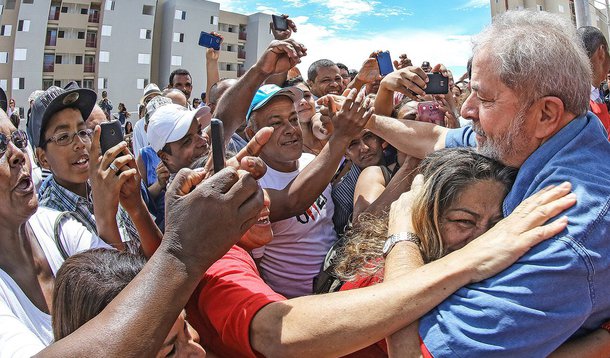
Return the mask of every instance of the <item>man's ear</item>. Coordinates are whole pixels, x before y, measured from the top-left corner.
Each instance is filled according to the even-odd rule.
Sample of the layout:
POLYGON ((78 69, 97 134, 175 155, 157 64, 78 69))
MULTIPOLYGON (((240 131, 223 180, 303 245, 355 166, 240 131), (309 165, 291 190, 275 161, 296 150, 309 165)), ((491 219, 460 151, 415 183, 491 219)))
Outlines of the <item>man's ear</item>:
POLYGON ((546 139, 554 133, 562 123, 562 119, 565 111, 563 101, 557 97, 553 96, 546 96, 539 99, 539 103, 537 105, 539 109, 539 114, 537 117, 536 128, 534 134, 536 138, 542 139, 546 139))
POLYGON ((314 82, 308 79, 306 82, 310 89, 311 88, 312 88, 314 83, 312 83, 314 82))
POLYGON ((36 147, 35 150, 36 157, 40 166, 45 169, 50 170, 50 167, 47 159, 45 150, 39 147, 36 147))

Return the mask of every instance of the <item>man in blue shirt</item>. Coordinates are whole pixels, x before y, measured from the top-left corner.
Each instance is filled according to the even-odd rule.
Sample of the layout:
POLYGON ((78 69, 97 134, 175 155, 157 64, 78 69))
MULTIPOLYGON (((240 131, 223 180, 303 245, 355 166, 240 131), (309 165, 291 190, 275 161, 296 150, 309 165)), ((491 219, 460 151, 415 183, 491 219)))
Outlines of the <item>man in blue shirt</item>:
MULTIPOLYGON (((366 126, 403 152, 420 157, 441 147, 476 146, 480 152, 519 169, 518 178, 503 204, 504 216, 511 213, 521 201, 548 185, 570 181, 578 198, 578 204, 564 213, 570 218, 568 228, 554 238, 537 245, 510 268, 490 279, 463 287, 420 320, 420 334, 427 348, 435 357, 462 356, 546 356, 571 337, 581 335, 598 327, 610 317, 610 186, 610 148, 605 131, 599 120, 588 109, 591 72, 588 59, 571 23, 549 13, 516 11, 494 18, 493 24, 475 39, 471 82, 472 92, 462 107, 462 116, 473 121, 472 127, 450 130, 427 123, 409 121, 401 122, 377 115, 366 126)), ((427 76, 418 69, 411 68, 395 72, 382 81, 378 101, 395 92, 423 94, 427 76), (396 78, 409 78, 406 84, 396 78)))

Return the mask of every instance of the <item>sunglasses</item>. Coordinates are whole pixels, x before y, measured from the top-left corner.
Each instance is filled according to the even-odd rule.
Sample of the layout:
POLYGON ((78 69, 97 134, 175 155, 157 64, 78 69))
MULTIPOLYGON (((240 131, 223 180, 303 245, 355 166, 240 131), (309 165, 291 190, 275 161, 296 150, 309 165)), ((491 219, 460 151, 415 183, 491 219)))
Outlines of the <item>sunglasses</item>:
POLYGON ((27 134, 23 130, 18 130, 11 133, 10 137, 0 132, 0 157, 4 155, 8 148, 9 142, 13 142, 16 147, 23 150, 27 148, 28 142, 27 134))

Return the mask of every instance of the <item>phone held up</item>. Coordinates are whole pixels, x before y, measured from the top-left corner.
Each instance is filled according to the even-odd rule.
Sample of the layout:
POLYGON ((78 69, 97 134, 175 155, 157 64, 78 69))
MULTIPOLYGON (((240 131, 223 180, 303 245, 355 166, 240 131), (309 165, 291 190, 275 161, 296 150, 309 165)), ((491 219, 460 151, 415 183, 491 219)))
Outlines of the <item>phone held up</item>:
POLYGON ((389 51, 383 51, 385 52, 380 52, 376 57, 381 76, 385 76, 393 72, 393 67, 391 57, 389 51))
POLYGON ((426 94, 447 94, 449 90, 448 86, 449 82, 448 78, 440 73, 435 72, 433 73, 429 73, 427 74, 429 81, 427 85, 425 90, 426 94))
POLYGON ((285 17, 280 15, 272 15, 273 26, 276 31, 284 31, 288 29, 288 25, 287 21, 285 17))
POLYGON ((100 140, 100 144, 102 155, 108 150, 123 141, 123 133, 121 124, 118 120, 114 120, 109 122, 104 122, 100 124, 101 129, 100 140))
POLYGON ((212 154, 213 157, 214 173, 217 173, 222 170, 225 166, 225 155, 224 136, 223 123, 220 119, 213 118, 210 125, 211 127, 212 154))
POLYGON ((200 35, 198 43, 199 45, 207 48, 211 48, 215 50, 220 50, 220 46, 222 41, 220 37, 210 34, 206 32, 202 31, 200 35))
POLYGON ((439 103, 434 101, 425 101, 420 103, 419 101, 417 111, 418 115, 417 120, 424 122, 428 122, 443 126, 445 125, 444 117, 445 113, 440 107, 439 103))

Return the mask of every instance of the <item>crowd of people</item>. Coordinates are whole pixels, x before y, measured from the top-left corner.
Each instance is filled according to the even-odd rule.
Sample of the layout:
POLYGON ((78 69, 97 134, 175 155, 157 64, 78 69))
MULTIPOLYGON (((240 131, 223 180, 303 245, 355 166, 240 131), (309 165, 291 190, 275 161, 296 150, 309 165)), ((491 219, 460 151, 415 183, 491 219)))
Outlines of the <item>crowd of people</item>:
POLYGON ((610 69, 608 42, 593 26, 577 29, 560 17, 545 12, 508 11, 475 37, 467 73, 457 78, 443 64, 415 66, 405 53, 394 60, 394 71, 382 77, 374 51, 357 72, 331 59, 315 60, 304 75, 296 68, 308 49, 290 37, 298 26, 285 14, 288 29, 280 31, 270 24, 275 39, 252 67, 239 79, 219 78, 219 50, 206 49, 207 90, 200 100, 191 100, 193 79, 186 69, 173 71, 164 89, 153 82, 143 90, 136 122, 121 102, 115 115, 106 91, 99 96, 74 84, 33 92, 26 131, 19 130, 6 111, 0 112, 0 182, 3 196, 0 249, 0 357, 43 356, 136 356, 301 357, 305 356, 396 357, 511 356, 610 357, 610 184, 609 139, 610 119, 602 90, 610 69), (120 121, 125 140, 106 149, 101 127, 110 120, 120 121), (447 81, 446 93, 428 94, 427 88, 438 74, 447 81), (214 146, 210 123, 218 118, 225 129, 214 146), (224 170, 213 164, 213 152, 226 152, 224 170))

